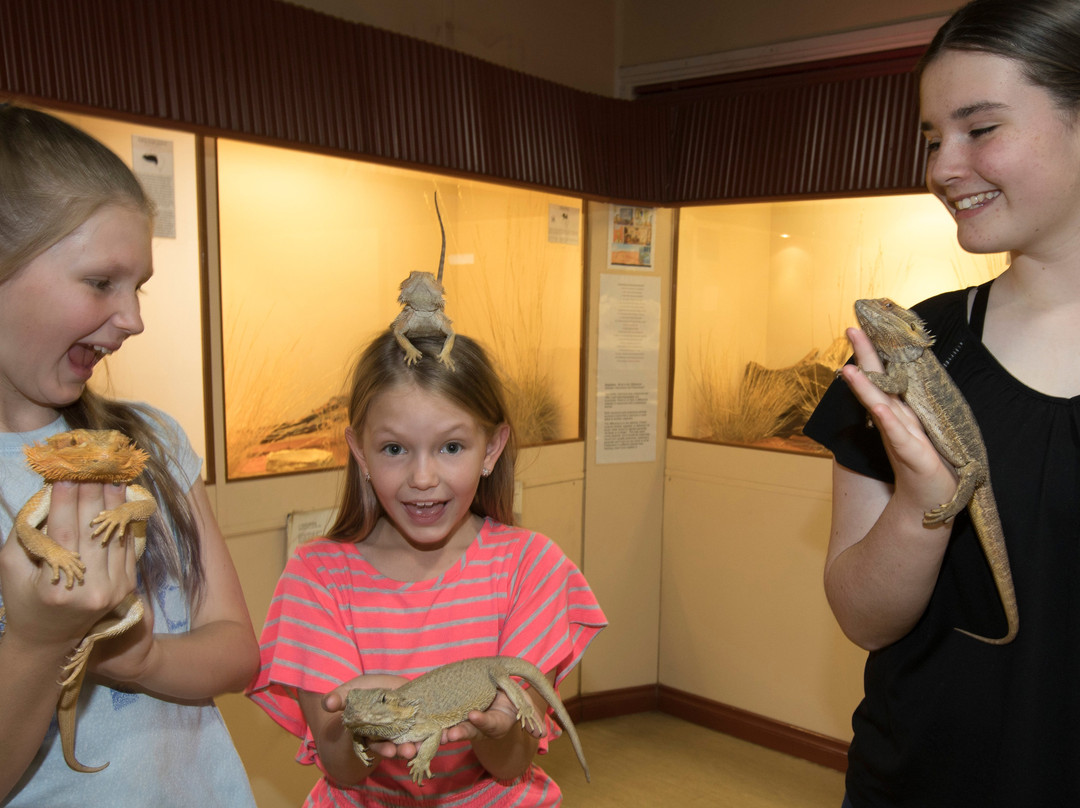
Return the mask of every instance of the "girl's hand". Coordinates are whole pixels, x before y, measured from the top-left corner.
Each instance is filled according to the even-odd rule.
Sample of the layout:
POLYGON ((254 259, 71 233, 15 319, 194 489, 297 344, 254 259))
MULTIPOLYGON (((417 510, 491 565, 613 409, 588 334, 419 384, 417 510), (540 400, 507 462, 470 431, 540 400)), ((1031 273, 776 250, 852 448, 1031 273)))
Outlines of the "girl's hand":
POLYGON ((154 630, 154 617, 152 607, 143 596, 143 616, 139 622, 119 636, 104 640, 96 643, 87 669, 97 676, 118 683, 136 683, 153 668, 156 648, 154 630))
POLYGON ((354 753, 351 733, 344 726, 342 716, 348 692, 356 688, 376 688, 395 689, 409 680, 402 677, 389 675, 361 675, 345 682, 323 695, 301 690, 298 694, 298 701, 306 721, 312 732, 324 769, 331 778, 342 785, 356 784, 377 767, 382 757, 415 757, 417 751, 414 744, 404 744, 399 747, 392 743, 380 741, 365 743, 366 747, 377 756, 370 766, 365 766, 354 753))
MULTIPOLYGON (((468 720, 443 731, 441 742, 444 743, 482 738, 497 739, 504 737, 518 726, 517 709, 503 691, 499 690, 495 699, 486 711, 473 711, 469 713, 468 720)), ((542 737, 544 733, 542 729, 535 732, 528 730, 536 738, 542 737)), ((540 714, 542 724, 544 717, 540 714)))
POLYGON ((34 563, 19 543, 13 530, 0 552, 0 587, 4 594, 6 631, 45 646, 72 648, 86 635, 93 624, 123 600, 136 586, 134 542, 111 541, 103 547, 89 522, 102 511, 122 505, 125 495, 125 487, 96 484, 55 483, 52 488, 50 510, 46 525, 48 537, 64 548, 77 552, 86 567, 83 582, 68 589, 62 581, 53 584, 48 566, 34 563))
POLYGON ((842 370, 842 376, 860 401, 867 409, 882 438, 884 447, 895 474, 897 491, 924 512, 950 500, 956 489, 956 472, 941 458, 914 412, 898 396, 881 391, 865 374, 870 371, 883 372, 883 365, 870 340, 862 330, 853 328, 848 330, 847 335, 852 344, 858 366, 846 365, 842 370))

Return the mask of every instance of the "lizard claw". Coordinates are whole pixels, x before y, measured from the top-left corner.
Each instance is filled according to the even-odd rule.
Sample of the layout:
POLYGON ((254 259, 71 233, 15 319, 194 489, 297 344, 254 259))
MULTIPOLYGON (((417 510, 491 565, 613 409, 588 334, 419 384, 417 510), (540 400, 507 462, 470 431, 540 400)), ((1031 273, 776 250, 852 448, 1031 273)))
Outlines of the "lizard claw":
POLYGON ((122 536, 127 527, 128 523, 127 519, 114 517, 109 511, 104 511, 91 521, 91 526, 97 526, 92 535, 100 538, 101 545, 104 546, 115 536, 122 536))
POLYGON ((86 567, 80 558, 77 552, 67 550, 63 548, 57 548, 64 551, 60 557, 45 561, 52 570, 51 583, 55 584, 59 582, 62 573, 66 576, 67 580, 65 585, 68 590, 72 589, 75 583, 82 584, 86 567))

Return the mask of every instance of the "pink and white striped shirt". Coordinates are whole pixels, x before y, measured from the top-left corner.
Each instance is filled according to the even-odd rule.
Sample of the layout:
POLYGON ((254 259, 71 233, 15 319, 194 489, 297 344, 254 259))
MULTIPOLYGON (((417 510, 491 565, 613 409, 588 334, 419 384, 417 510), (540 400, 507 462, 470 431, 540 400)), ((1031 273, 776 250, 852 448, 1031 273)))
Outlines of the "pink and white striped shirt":
MULTIPOLYGON (((471 657, 502 655, 523 657, 562 681, 607 621, 582 574, 554 543, 544 536, 488 519, 458 563, 434 580, 404 583, 384 577, 363 558, 356 544, 321 539, 301 547, 287 565, 275 591, 261 639, 262 668, 248 694, 277 722, 303 740, 297 759, 305 764, 318 763, 315 745, 295 697, 295 688, 321 694, 361 674, 390 674, 413 678, 442 664, 471 657)), ((512 783, 496 782, 481 766, 467 741, 442 745, 432 765, 433 778, 419 788, 411 781, 405 760, 385 759, 371 775, 355 787, 338 788, 324 777, 310 793, 306 806, 551 806, 561 804, 560 789, 535 763, 525 775, 512 783)), ((548 734, 559 731, 549 716, 548 734)), ((540 740, 541 753, 547 750, 546 740, 540 740)))

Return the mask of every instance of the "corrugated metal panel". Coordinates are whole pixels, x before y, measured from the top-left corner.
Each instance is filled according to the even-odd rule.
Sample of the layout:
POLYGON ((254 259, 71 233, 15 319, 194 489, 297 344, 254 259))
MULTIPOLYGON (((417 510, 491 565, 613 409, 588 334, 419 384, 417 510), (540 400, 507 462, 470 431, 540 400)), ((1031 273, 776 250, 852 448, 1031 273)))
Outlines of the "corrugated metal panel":
MULTIPOLYGON (((667 106, 672 119, 672 167, 666 198, 688 203, 723 200, 895 192, 922 188, 925 159, 918 124, 917 84, 909 66, 913 58, 885 62, 888 69, 869 75, 831 68, 818 75, 808 68, 799 76, 731 82, 684 92, 649 94, 647 103, 667 106)), ((856 70, 870 72, 864 65, 856 70)))
POLYGON ((513 182, 594 194, 604 193, 605 178, 584 164, 580 149, 591 104, 604 100, 430 44, 270 0, 4 0, 0 5, 0 86, 5 92, 215 132, 463 173, 485 175, 513 182))
POLYGON ((910 75, 784 77, 696 88, 692 94, 668 93, 633 102, 590 95, 420 41, 269 0, 0 0, 0 91, 190 129, 607 198, 665 204, 906 189, 921 186, 922 151, 917 142, 914 85, 910 75))

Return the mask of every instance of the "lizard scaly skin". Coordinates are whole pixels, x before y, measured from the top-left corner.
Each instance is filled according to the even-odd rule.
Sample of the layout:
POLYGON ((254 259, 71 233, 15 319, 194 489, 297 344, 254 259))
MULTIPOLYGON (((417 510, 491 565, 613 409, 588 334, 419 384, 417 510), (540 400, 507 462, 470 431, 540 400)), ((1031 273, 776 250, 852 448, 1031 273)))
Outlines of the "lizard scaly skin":
POLYGON ((418 755, 408 763, 413 781, 419 784, 431 775, 430 765, 439 747, 442 731, 466 720, 470 711, 485 711, 495 699, 497 690, 502 690, 518 710, 517 717, 522 726, 539 732, 542 726, 530 698, 511 676, 523 679, 536 689, 552 708, 568 736, 588 780, 589 773, 575 728, 555 690, 540 670, 526 660, 508 656, 497 656, 466 659, 438 667, 396 689, 353 689, 348 693, 343 718, 344 725, 353 733, 355 754, 366 764, 373 762, 364 745, 364 737, 402 743, 419 743, 418 755))
POLYGON ((1016 637, 1019 625, 1017 604, 1003 531, 990 481, 987 451, 976 419, 963 395, 930 349, 934 341, 917 315, 887 299, 858 300, 854 305, 858 322, 873 344, 885 367, 885 373, 867 372, 869 378, 881 391, 899 395, 915 413, 937 451, 956 470, 958 477, 957 491, 951 500, 926 513, 923 524, 929 526, 943 523, 968 507, 979 542, 990 566, 1007 619, 1007 632, 1002 638, 986 638, 958 628, 962 633, 988 643, 1005 645, 1016 637))
POLYGON ((454 365, 451 354, 456 337, 451 320, 445 313, 445 292, 442 282, 446 248, 446 238, 436 193, 435 204, 442 234, 442 247, 437 277, 430 272, 414 271, 401 284, 398 300, 403 309, 389 326, 397 342, 405 352, 405 362, 413 366, 421 357, 421 353, 410 341, 410 337, 429 337, 445 336, 444 343, 437 360, 453 371, 454 365))
MULTIPOLYGON (((90 522, 103 546, 113 538, 124 541, 126 528, 132 524, 136 553, 140 557, 145 547, 145 526, 157 507, 152 495, 144 488, 131 483, 142 471, 149 456, 116 430, 92 430, 78 429, 52 436, 42 444, 26 447, 25 452, 29 466, 43 477, 46 485, 21 508, 15 519, 15 530, 18 540, 31 559, 50 568, 54 585, 64 575, 68 589, 84 580, 85 566, 77 552, 66 549, 49 538, 39 527, 49 513, 52 484, 63 481, 126 484, 126 502, 119 507, 102 512, 90 522)), ((75 728, 76 708, 89 657, 96 642, 124 633, 142 619, 144 607, 137 595, 131 593, 111 612, 96 623, 76 648, 63 670, 65 674, 57 709, 57 717, 64 756, 69 767, 80 772, 97 772, 109 764, 92 768, 81 765, 75 757, 75 728)))

